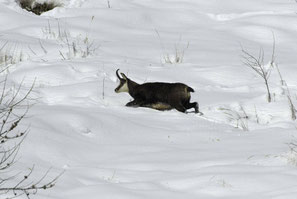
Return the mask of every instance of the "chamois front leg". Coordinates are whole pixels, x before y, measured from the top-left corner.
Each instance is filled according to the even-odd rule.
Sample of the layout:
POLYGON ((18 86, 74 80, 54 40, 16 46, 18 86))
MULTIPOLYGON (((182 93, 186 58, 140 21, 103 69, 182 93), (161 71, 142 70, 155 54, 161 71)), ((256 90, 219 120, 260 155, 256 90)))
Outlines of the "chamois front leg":
POLYGON ((141 105, 145 103, 141 100, 135 99, 132 101, 127 103, 126 106, 131 107, 138 107, 143 106, 141 105))
POLYGON ((137 104, 136 100, 135 100, 128 102, 126 105, 126 106, 131 107, 139 107, 135 105, 137 105, 137 104))
POLYGON ((196 102, 194 102, 193 105, 194 105, 195 113, 199 113, 200 112, 199 109, 199 104, 196 102))

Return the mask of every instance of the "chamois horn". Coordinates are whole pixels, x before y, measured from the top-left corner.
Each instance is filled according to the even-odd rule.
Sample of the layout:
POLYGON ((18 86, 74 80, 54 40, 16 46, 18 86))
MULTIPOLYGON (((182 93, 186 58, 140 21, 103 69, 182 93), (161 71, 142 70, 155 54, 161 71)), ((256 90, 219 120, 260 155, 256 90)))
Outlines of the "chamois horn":
POLYGON ((123 77, 122 79, 118 73, 119 69, 117 69, 116 72, 116 74, 120 81, 121 79, 122 81, 123 77))

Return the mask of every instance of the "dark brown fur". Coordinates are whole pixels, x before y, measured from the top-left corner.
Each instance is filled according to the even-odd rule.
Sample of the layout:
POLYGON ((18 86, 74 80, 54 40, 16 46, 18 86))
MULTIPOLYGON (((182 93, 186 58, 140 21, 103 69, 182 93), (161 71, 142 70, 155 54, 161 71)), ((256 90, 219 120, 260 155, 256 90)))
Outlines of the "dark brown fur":
POLYGON ((182 83, 167 83, 159 82, 139 84, 133 81, 128 78, 122 73, 123 79, 118 74, 118 69, 117 71, 117 75, 121 82, 119 86, 115 90, 117 93, 123 85, 127 82, 128 90, 129 94, 135 99, 125 105, 127 106, 138 107, 147 107, 159 110, 168 110, 174 108, 181 112, 186 112, 187 109, 193 108, 195 109, 195 113, 199 113, 198 103, 196 102, 190 103, 190 92, 195 92, 192 88, 182 83))

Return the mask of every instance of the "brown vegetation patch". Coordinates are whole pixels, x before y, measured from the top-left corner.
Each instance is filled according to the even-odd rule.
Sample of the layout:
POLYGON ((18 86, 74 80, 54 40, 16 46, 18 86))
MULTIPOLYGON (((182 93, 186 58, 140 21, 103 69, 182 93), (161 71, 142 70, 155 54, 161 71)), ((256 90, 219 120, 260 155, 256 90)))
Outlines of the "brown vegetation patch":
POLYGON ((56 7, 62 6, 60 5, 62 4, 55 2, 57 1, 46 1, 42 3, 37 2, 34 0, 17 0, 18 4, 19 2, 20 7, 30 12, 32 12, 37 15, 41 15, 43 13, 53 9, 56 7))

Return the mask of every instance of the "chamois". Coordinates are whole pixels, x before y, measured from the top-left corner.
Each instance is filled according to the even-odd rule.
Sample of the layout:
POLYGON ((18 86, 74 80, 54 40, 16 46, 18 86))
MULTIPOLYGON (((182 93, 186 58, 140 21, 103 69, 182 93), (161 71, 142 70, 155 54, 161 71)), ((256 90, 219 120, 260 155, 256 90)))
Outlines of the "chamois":
POLYGON ((122 72, 120 77, 119 72, 118 74, 119 69, 117 69, 116 74, 120 82, 119 86, 115 90, 116 93, 124 92, 128 92, 134 99, 134 100, 126 104, 126 106, 133 107, 147 107, 159 110, 169 110, 174 108, 181 112, 186 112, 187 109, 193 108, 195 109, 195 113, 199 113, 199 106, 197 102, 190 103, 190 92, 195 92, 192 88, 182 83, 174 83, 154 82, 139 84, 131 80, 122 72))

